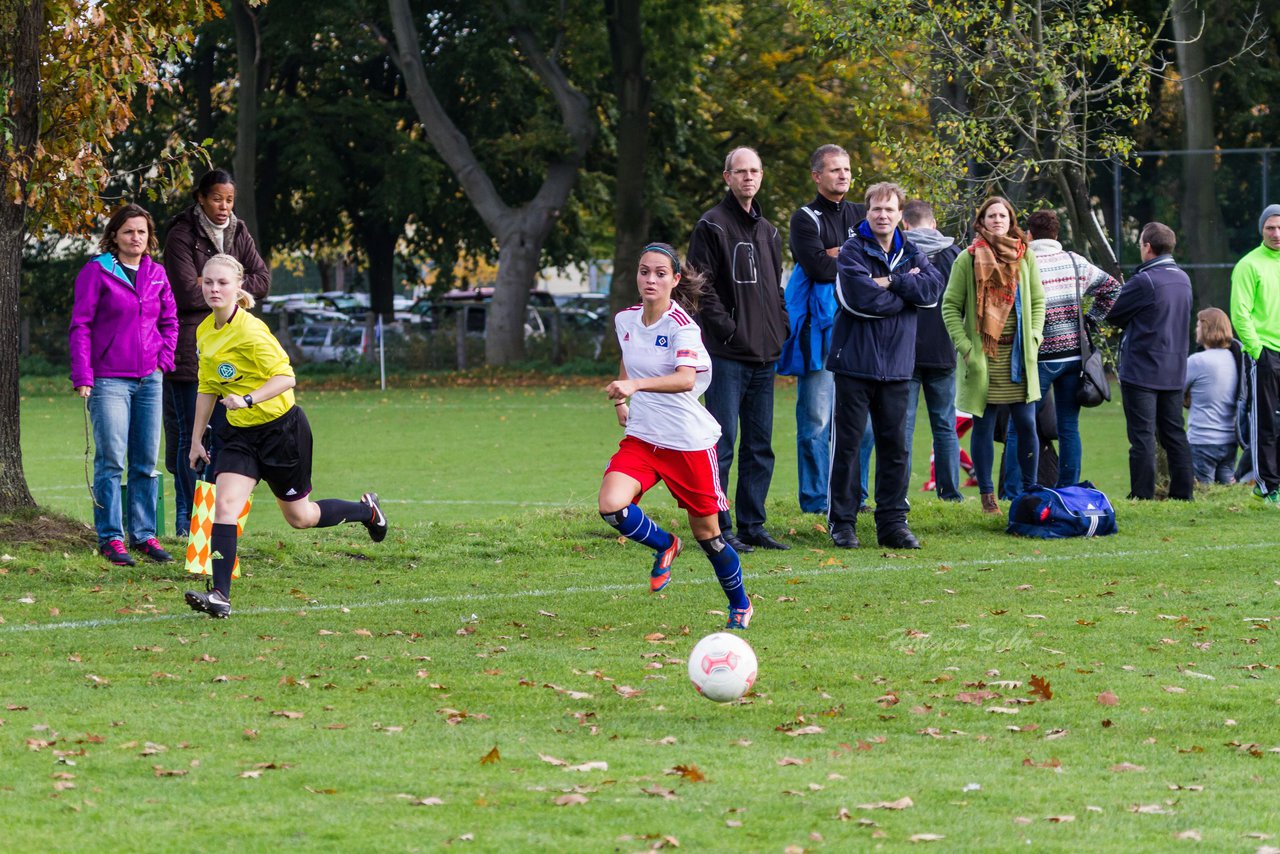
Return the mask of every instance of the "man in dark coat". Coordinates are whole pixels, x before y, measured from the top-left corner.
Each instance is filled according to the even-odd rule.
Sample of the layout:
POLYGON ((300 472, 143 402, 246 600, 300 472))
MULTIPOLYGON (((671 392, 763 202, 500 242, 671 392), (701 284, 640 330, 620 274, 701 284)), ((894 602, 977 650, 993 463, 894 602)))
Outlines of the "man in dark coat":
POLYGON ((735 499, 736 535, 728 511, 720 513, 720 526, 726 541, 740 552, 756 548, 789 549, 765 530, 765 504, 774 465, 772 434, 775 364, 789 329, 781 283, 781 242, 777 229, 762 216, 756 197, 764 174, 759 156, 751 148, 739 147, 728 154, 722 176, 729 189, 723 200, 700 217, 690 240, 686 263, 707 276, 710 288, 701 301, 698 320, 712 363, 712 381, 705 394, 705 405, 721 426, 722 434, 716 446, 722 488, 727 490, 735 442, 740 438, 738 479, 735 499))
POLYGON ((876 444, 875 517, 878 543, 895 550, 921 547, 907 525, 909 469, 904 427, 910 383, 915 367, 917 310, 936 306, 945 283, 926 257, 899 229, 906 194, 895 183, 872 184, 865 195, 868 214, 838 254, 836 292, 841 309, 836 319, 827 366, 835 375, 836 388, 828 521, 833 543, 846 549, 860 546, 855 533, 860 477, 859 450, 869 410, 876 444))
POLYGON ((1130 498, 1154 499, 1156 472, 1155 440, 1157 436, 1167 455, 1170 475, 1169 498, 1192 500, 1194 479, 1192 459, 1183 423, 1182 406, 1188 356, 1192 290, 1188 275, 1171 258, 1176 242, 1174 232, 1164 224, 1146 223, 1140 234, 1141 265, 1123 286, 1105 321, 1123 329, 1119 375, 1130 450, 1129 456, 1131 483, 1130 498))

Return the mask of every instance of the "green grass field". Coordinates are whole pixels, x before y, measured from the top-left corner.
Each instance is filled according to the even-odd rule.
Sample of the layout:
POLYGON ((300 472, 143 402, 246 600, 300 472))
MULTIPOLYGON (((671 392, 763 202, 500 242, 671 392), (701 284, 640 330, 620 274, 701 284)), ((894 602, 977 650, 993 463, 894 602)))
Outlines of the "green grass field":
MULTIPOLYGON (((770 527, 795 548, 743 558, 757 616, 747 635, 761 661, 755 693, 726 707, 700 699, 686 681, 684 660, 694 641, 724 624, 724 598, 696 547, 679 559, 668 592, 647 593, 648 551, 619 543, 594 512, 599 475, 619 436, 611 408, 593 386, 301 392, 316 435, 316 494, 352 497, 371 487, 382 492, 394 531, 376 547, 358 526, 324 532, 287 530, 263 489, 242 545, 232 619, 214 623, 185 608, 182 571, 154 565, 110 570, 88 543, 2 544, 0 591, 0 817, 6 850, 316 850, 637 851, 667 846, 699 851, 901 850, 934 838, 937 850, 1266 850, 1280 839, 1280 812, 1274 801, 1280 734, 1276 519, 1242 489, 1213 489, 1193 504, 1129 503, 1122 414, 1116 402, 1085 415, 1085 472, 1114 498, 1121 533, 1101 540, 1033 541, 1011 538, 972 501, 949 507, 913 490, 912 524, 926 547, 908 555, 832 549, 818 518, 795 512, 793 386, 779 388, 770 527)), ((25 467, 41 505, 88 521, 80 402, 33 385, 23 401, 25 467)), ((645 503, 663 524, 688 529, 661 489, 645 503)), ((927 463, 927 427, 917 430, 915 487, 927 463)), ((1 520, 15 537, 25 520, 1 520)))

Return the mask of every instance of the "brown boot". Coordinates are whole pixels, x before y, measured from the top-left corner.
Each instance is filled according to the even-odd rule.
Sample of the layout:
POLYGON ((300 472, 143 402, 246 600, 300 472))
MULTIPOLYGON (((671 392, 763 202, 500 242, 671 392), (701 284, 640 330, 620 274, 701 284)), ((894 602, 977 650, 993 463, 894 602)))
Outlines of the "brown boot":
POLYGON ((981 506, 984 513, 991 514, 998 514, 1001 512, 993 493, 980 493, 981 506))

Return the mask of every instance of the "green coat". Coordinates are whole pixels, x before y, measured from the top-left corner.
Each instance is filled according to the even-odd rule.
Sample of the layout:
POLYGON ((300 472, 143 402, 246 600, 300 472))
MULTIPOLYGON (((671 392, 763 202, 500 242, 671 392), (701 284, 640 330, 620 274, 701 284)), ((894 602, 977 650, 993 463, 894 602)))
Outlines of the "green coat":
MULTIPOLYGON (((955 259, 941 305, 943 321, 960 357, 957 363, 957 409, 979 416, 985 412, 988 392, 988 361, 976 328, 976 290, 973 266, 973 255, 966 249, 955 259)), ((1037 363, 1037 355, 1042 341, 1045 310, 1045 297, 1034 255, 1028 250, 1020 261, 1018 284, 1020 298, 1023 309, 1021 326, 1023 359, 1028 403, 1039 400, 1041 396, 1037 363)))

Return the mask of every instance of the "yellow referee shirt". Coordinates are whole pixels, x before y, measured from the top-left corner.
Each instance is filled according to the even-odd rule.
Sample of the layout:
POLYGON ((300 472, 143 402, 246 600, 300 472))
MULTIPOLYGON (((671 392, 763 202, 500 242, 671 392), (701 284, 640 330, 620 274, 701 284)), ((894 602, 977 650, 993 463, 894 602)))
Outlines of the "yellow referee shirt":
MULTIPOLYGON (((196 337, 198 361, 198 392, 220 396, 252 394, 273 376, 295 376, 287 355, 274 336, 260 319, 237 306, 230 320, 220 328, 216 328, 214 315, 209 315, 197 328, 196 337)), ((238 427, 247 427, 269 422, 287 413, 294 405, 294 393, 291 388, 282 394, 248 408, 226 411, 229 424, 238 427)))

